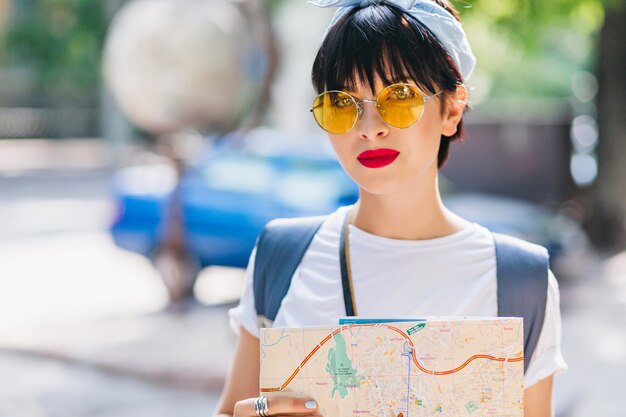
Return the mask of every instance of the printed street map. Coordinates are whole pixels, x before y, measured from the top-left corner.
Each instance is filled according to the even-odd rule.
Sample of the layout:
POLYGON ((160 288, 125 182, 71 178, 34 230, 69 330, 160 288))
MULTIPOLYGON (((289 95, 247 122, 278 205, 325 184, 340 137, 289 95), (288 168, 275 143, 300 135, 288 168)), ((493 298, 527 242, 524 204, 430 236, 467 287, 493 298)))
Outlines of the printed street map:
POLYGON ((480 416, 523 417, 523 331, 522 320, 517 318, 430 318, 425 320, 397 322, 358 320, 354 323, 334 326, 294 328, 270 328, 261 330, 261 395, 315 398, 318 402, 320 414, 326 417, 365 417, 480 416))

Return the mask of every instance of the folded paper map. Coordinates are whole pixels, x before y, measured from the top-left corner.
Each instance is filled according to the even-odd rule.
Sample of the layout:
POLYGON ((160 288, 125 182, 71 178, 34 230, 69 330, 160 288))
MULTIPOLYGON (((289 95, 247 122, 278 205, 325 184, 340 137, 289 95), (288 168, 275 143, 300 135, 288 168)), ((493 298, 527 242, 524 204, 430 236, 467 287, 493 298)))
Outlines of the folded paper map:
POLYGON ((261 329, 260 341, 261 367, 260 382, 261 394, 268 397, 281 396, 313 398, 319 403, 318 413, 326 417, 357 417, 480 416, 523 417, 524 366, 523 355, 523 331, 522 318, 446 318, 439 317, 399 322, 392 319, 366 319, 344 320, 341 325, 297 328, 275 328, 261 329))

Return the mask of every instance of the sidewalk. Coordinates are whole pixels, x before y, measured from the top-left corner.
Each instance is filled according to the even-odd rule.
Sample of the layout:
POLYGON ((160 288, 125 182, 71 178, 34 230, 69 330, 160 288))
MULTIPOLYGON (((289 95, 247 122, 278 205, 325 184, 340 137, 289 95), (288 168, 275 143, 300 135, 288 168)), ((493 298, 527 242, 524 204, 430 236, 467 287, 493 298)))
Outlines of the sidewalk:
POLYGON ((0 339, 0 351, 16 352, 90 366, 103 371, 133 376, 155 382, 202 391, 220 391, 233 355, 236 337, 227 324, 227 310, 230 305, 210 307, 197 304, 183 312, 166 311, 126 318, 81 322, 70 324, 48 326, 35 332, 19 332, 0 339))
POLYGON ((562 350, 569 367, 567 372, 555 378, 555 397, 557 401, 557 416, 569 417, 624 416, 622 401, 624 390, 624 376, 626 372, 626 251, 609 257, 602 261, 595 275, 591 274, 583 281, 569 285, 561 284, 561 302, 563 335, 562 350))
MULTIPOLYGON (((220 390, 232 357, 236 337, 227 325, 227 309, 242 285, 237 272, 218 270, 216 279, 199 279, 198 284, 212 286, 199 292, 212 307, 197 303, 184 312, 168 311, 165 307, 165 291, 159 277, 146 259, 115 247, 106 229, 112 214, 108 202, 108 184, 111 168, 111 146, 99 139, 78 139, 61 140, 21 139, 0 141, 0 195, 7 197, 0 200, 0 351, 34 358, 53 359, 59 363, 76 364, 108 372, 135 377, 146 381, 206 392, 220 390)), ((138 150, 130 144, 124 151, 129 154, 138 150)))

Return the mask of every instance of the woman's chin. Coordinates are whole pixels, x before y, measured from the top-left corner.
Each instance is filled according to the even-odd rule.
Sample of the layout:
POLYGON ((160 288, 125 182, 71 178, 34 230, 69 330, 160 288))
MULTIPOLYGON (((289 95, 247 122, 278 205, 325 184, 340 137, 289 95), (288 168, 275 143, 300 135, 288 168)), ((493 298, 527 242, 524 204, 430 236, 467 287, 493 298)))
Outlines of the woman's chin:
POLYGON ((397 178, 391 178, 387 179, 383 178, 376 178, 374 179, 370 178, 362 181, 355 181, 361 190, 366 193, 372 195, 380 195, 393 194, 403 189, 402 185, 398 183, 397 178))

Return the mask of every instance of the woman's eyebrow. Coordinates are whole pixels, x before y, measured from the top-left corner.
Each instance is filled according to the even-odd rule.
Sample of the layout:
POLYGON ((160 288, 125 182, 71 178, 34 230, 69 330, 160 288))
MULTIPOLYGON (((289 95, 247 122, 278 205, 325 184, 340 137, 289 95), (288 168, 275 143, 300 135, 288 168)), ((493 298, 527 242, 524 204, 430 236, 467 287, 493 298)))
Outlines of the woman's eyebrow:
POLYGON ((337 87, 333 89, 336 90, 341 91, 347 93, 356 98, 359 98, 358 95, 359 94, 350 87, 346 86, 337 86, 337 87))

